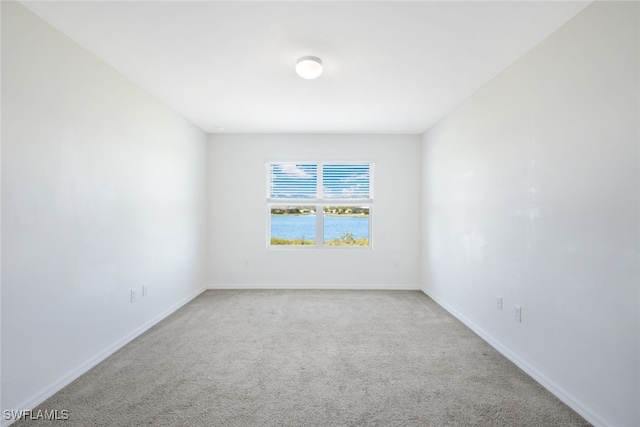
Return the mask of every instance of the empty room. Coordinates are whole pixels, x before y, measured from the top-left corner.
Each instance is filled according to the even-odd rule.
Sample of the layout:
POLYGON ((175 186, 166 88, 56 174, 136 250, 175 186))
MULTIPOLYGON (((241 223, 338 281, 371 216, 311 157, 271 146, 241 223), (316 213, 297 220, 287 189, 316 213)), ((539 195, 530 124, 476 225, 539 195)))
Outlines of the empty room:
POLYGON ((633 1, 226 1, 1 1, 1 425, 136 426, 585 426, 640 427, 640 3, 633 1))

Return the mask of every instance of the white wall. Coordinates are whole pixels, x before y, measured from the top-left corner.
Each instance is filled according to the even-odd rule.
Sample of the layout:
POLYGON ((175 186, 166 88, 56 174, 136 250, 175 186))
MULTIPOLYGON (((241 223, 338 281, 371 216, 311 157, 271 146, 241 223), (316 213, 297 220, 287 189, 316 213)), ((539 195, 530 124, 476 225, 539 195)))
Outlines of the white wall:
MULTIPOLYGON (((2 380, 1 382, 2 374, 2 356, 1 358, 2 350, 2 330, 1 326, 2 312, 2 263, 0 262, 0 410, 2 410, 2 380)), ((2 55, 0 51, 0 97, 1 99, 2 83, 1 85, 2 63, 2 55)), ((0 134, 0 178, 2 173, 2 163, 1 159, 2 145, 2 139, 0 134)), ((2 228, 0 225, 0 260, 2 259, 2 247, 1 243, 2 239, 2 228)), ((1 196, 1 180, 0 183, 0 224, 2 223, 1 196)), ((0 7, 0 24, 2 21, 2 7, 0 7)), ((0 47, 2 42, 2 32, 0 26, 0 47)), ((0 118, 0 130, 2 126, 1 123, 1 115, 0 118)), ((1 112, 1 105, 0 110, 1 112)))
POLYGON ((484 336, 595 424, 611 426, 640 426, 639 283, 640 248, 639 101, 639 59, 638 2, 595 2, 423 135, 423 284, 425 291, 484 336), (522 305, 522 324, 513 320, 513 305, 522 305), (495 296, 504 297, 504 311, 496 310, 495 296))
POLYGON ((2 405, 2 409, 27 410, 203 288, 206 257, 206 138, 205 134, 17 3, 2 1, 2 405), (138 302, 130 303, 130 288, 138 289, 138 302), (149 286, 149 295, 141 297, 141 285, 149 286))
MULTIPOLYGON (((2 410, 2 356, 1 358, 2 350, 2 330, 1 326, 2 312, 2 263, 0 262, 0 410, 2 410)), ((0 134, 0 178, 2 175, 2 138, 0 134)), ((2 83, 1 85, 2 65, 2 55, 0 50, 0 98, 1 100, 2 83)), ((1 193, 1 180, 0 182, 0 224, 2 223, 2 213, 1 206, 2 202, 1 193)), ((2 239, 2 228, 0 225, 0 260, 2 259, 2 247, 1 243, 2 239)), ((2 7, 0 7, 0 24, 2 21, 2 7)), ((0 26, 0 47, 2 42, 2 32, 0 26)), ((1 123, 2 119, 0 114, 0 130, 2 127, 1 123)), ((1 105, 0 107, 0 113, 1 111, 1 105)))
POLYGON ((420 173, 421 141, 418 135, 375 136, 365 135, 209 135, 209 199, 210 205, 209 282, 212 287, 278 287, 417 288, 420 280, 420 173), (374 161, 375 166, 372 249, 350 248, 302 249, 268 250, 267 245, 266 177, 265 163, 272 161, 374 161), (249 267, 245 267, 245 260, 249 260, 249 267))

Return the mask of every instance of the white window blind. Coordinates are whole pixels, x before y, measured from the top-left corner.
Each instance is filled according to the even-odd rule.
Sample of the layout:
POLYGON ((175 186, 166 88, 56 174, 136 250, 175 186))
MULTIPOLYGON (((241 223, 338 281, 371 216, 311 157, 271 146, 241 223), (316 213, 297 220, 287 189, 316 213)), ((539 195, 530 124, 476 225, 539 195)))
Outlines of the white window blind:
POLYGON ((270 163, 269 168, 269 181, 268 198, 281 200, 288 199, 298 200, 303 199, 354 200, 373 199, 372 170, 373 165, 368 163, 270 163))
POLYGON ((373 199, 371 189, 371 164, 324 164, 322 171, 323 199, 328 199, 332 200, 339 199, 373 199))
POLYGON ((314 163, 273 163, 269 165, 269 184, 268 197, 272 199, 317 199, 318 169, 318 165, 314 163))

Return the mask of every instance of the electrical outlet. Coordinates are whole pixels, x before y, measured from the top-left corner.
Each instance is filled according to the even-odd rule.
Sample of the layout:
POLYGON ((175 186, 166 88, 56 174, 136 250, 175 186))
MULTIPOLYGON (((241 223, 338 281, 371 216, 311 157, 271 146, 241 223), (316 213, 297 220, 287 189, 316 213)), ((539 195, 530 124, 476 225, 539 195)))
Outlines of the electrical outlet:
POLYGON ((244 261, 244 265, 245 267, 249 267, 250 266, 249 259, 245 259, 244 261))
POLYGON ((503 308, 503 298, 499 296, 497 296, 496 299, 496 307, 498 310, 502 310, 503 308))
POLYGON ((514 318, 517 322, 521 322, 522 321, 521 314, 521 307, 517 305, 514 305, 514 318))
POLYGON ((395 269, 399 268, 400 264, 400 261, 399 260, 395 260, 393 264, 394 268, 397 268, 395 269))
POLYGON ((148 286, 144 285, 142 287, 142 297, 147 296, 148 292, 148 286))
POLYGON ((135 288, 134 287, 131 291, 130 298, 131 296, 131 302, 135 302, 137 299, 137 292, 135 288))

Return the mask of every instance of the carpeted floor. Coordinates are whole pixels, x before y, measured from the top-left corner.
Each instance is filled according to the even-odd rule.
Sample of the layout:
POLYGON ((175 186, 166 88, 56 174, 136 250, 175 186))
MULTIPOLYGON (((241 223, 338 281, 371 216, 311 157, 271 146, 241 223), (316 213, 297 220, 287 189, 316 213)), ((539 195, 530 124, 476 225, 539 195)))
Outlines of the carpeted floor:
MULTIPOLYGON (((77 426, 504 426, 582 426, 590 425, 420 291, 249 290, 245 291, 207 291, 43 403, 39 408, 68 410, 71 418, 67 422, 53 421, 54 425, 77 426)), ((48 424, 42 421, 22 421, 13 425, 48 424)))

